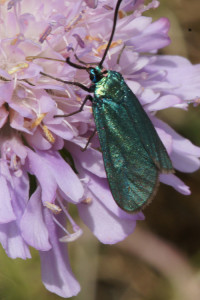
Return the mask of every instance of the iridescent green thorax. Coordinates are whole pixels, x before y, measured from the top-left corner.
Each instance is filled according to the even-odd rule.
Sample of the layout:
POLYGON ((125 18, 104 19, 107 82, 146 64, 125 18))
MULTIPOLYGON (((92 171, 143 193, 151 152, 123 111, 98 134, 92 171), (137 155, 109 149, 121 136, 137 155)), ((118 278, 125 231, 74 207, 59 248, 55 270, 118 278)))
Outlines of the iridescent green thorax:
POLYGON ((96 83, 95 84, 95 88, 94 95, 96 99, 100 99, 105 97, 108 98, 108 99, 113 97, 114 94, 117 102, 121 101, 121 99, 124 95, 123 84, 124 84, 124 80, 121 74, 115 71, 110 71, 108 70, 106 75, 99 81, 96 83))

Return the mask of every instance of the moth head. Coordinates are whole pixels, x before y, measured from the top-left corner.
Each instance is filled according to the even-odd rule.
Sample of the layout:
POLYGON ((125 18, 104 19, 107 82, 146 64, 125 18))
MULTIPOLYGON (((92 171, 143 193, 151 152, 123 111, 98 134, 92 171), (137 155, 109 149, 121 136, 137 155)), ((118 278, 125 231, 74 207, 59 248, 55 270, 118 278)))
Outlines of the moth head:
POLYGON ((98 66, 94 68, 92 67, 90 67, 88 71, 89 71, 90 80, 94 83, 96 83, 102 79, 102 78, 106 76, 107 72, 108 71, 104 69, 98 66))

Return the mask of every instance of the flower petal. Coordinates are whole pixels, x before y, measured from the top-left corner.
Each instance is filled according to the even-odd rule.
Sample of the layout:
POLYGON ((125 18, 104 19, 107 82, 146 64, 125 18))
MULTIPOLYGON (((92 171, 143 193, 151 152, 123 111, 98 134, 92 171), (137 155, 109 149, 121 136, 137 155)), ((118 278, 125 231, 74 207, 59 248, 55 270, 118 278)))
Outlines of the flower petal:
POLYGON ((42 212, 41 192, 41 188, 39 187, 38 187, 32 196, 31 196, 24 213, 21 219, 20 226, 23 238, 29 245, 37 249, 37 250, 46 251, 51 249, 51 246, 48 239, 49 238, 47 229, 42 212))
POLYGON ((181 99, 175 95, 166 95, 161 97, 153 103, 152 103, 148 105, 148 110, 153 111, 157 111, 171 107, 175 106, 177 104, 182 103, 181 99))
POLYGON ((163 69, 167 71, 167 80, 174 86, 173 93, 179 96, 185 100, 189 100, 199 98, 199 79, 198 81, 200 70, 200 64, 196 65, 192 65, 190 61, 186 58, 180 56, 164 55, 157 55, 155 63, 151 67, 152 71, 157 71, 163 69))
POLYGON ((190 195, 191 193, 189 187, 184 184, 178 177, 173 174, 161 174, 160 177, 160 182, 162 182, 173 187, 176 190, 181 193, 185 195, 190 195))
POLYGON ((76 158, 79 162, 83 168, 100 177, 106 178, 106 175, 103 161, 101 152, 98 151, 92 148, 87 148, 87 150, 85 151, 81 151, 81 147, 71 143, 67 143, 67 148, 76 158))
POLYGON ((42 268, 42 279, 45 286, 48 290, 59 295, 60 296, 65 298, 70 297, 77 295, 80 290, 79 284, 72 273, 71 269, 69 264, 67 251, 66 244, 59 242, 57 237, 58 235, 59 229, 55 227, 55 224, 52 219, 50 212, 45 209, 45 221, 47 225, 49 232, 50 241, 52 245, 52 249, 48 251, 40 251, 41 262, 42 268))
POLYGON ((52 173, 52 175, 60 188, 73 202, 77 202, 80 201, 80 200, 83 195, 83 188, 81 183, 78 177, 74 172, 72 169, 63 159, 57 152, 51 151, 45 152, 37 151, 37 152, 39 156, 43 161, 46 165, 46 168, 51 175, 52 173))
MULTIPOLYGON (((136 220, 140 218, 136 215, 129 219, 124 219, 111 212, 102 201, 99 200, 95 195, 96 193, 89 192, 88 195, 93 201, 89 204, 78 204, 79 214, 83 221, 90 229, 93 233, 102 243, 107 244, 114 244, 124 239, 134 231, 136 224, 136 220)), ((109 201, 107 197, 104 202, 109 201)))
POLYGON ((1 175, 0 178, 0 224, 6 223, 11 221, 16 220, 16 217, 11 204, 11 196, 9 190, 10 186, 8 186, 8 184, 5 178, 1 175))
POLYGON ((27 149, 28 156, 27 159, 27 165, 26 167, 28 171, 32 174, 34 174, 40 183, 42 191, 42 201, 45 202, 54 202, 56 193, 57 185, 54 179, 54 177, 49 171, 46 162, 38 155, 28 148, 27 149))
MULTIPOLYGON (((127 46, 134 46, 135 49, 139 52, 145 52, 154 50, 159 49, 166 46, 170 43, 170 40, 167 34, 169 29, 169 20, 166 18, 160 18, 160 19, 150 24, 142 31, 139 35, 129 39, 126 43, 127 46)), ((141 17, 135 20, 139 21, 140 18, 144 18, 145 17, 141 17)))
POLYGON ((89 7, 95 9, 97 7, 98 1, 99 0, 85 0, 85 2, 88 6, 89 7))
POLYGON ((6 224, 0 224, 0 241, 2 245, 5 250, 7 255, 11 258, 15 259, 16 258, 26 259, 27 258, 31 258, 31 255, 29 249, 27 245, 22 238, 21 235, 17 222, 14 221, 6 224))

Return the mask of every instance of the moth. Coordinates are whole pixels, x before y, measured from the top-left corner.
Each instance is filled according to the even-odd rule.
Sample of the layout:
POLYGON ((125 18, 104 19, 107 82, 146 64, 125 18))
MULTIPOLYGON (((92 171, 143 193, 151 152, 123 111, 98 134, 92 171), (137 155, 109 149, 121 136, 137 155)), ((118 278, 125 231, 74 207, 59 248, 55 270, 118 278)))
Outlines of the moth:
POLYGON ((40 72, 44 75, 62 82, 66 84, 75 85, 86 91, 93 94, 93 98, 91 95, 87 95, 79 109, 70 114, 61 116, 69 117, 82 111, 86 102, 91 100, 94 118, 102 152, 107 177, 112 195, 119 207, 128 212, 133 213, 139 211, 143 208, 153 199, 158 187, 160 173, 170 173, 174 172, 172 164, 167 152, 152 123, 136 96, 130 89, 119 72, 103 69, 103 63, 112 42, 116 26, 119 9, 122 0, 118 0, 115 8, 114 15, 113 26, 109 41, 103 55, 102 59, 96 67, 92 67, 79 60, 81 64, 77 64, 67 58, 66 63, 75 68, 86 70, 89 74, 92 83, 90 87, 85 86, 78 82, 65 81, 47 74, 40 72))

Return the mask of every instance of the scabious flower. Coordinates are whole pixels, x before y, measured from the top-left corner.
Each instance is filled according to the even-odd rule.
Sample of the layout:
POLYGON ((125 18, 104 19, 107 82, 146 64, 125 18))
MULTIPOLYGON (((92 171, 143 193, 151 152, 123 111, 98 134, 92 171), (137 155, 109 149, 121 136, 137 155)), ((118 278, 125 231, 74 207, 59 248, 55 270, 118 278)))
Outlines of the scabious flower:
MULTIPOLYGON (((0 242, 9 257, 26 259, 31 257, 29 245, 40 251, 42 270, 42 280, 47 289, 63 297, 70 297, 76 295, 80 289, 79 285, 72 272, 68 261, 66 243, 74 240, 80 236, 82 232, 69 213, 70 204, 77 206, 80 217, 98 239, 103 243, 112 244, 122 240, 134 231, 136 221, 144 219, 143 213, 128 214, 120 209, 115 203, 109 190, 101 154, 98 150, 99 143, 96 135, 85 153, 81 151, 95 127, 90 104, 85 105, 83 112, 66 118, 54 118, 54 115, 68 114, 78 109, 87 92, 76 87, 67 85, 42 75, 43 72, 64 80, 80 82, 85 85, 91 85, 85 70, 77 70, 62 62, 68 57, 75 60, 74 54, 86 62, 99 62, 108 41, 112 27, 114 9, 117 1, 101 1, 43 0, 13 0, 0 2, 1 23, 0 30, 0 117, 0 142, 1 148, 0 171, 0 242)), ((200 149, 178 134, 166 124, 155 117, 155 112, 168 107, 175 107, 185 109, 188 105, 183 101, 199 96, 199 89, 196 79, 199 75, 200 67, 191 65, 185 58, 170 56, 160 56, 156 54, 157 50, 169 44, 168 32, 169 22, 164 17, 153 23, 151 18, 142 16, 144 10, 158 7, 158 2, 153 0, 148 6, 144 6, 143 0, 122 2, 115 35, 103 67, 118 71, 123 75, 127 83, 144 106, 169 154, 175 169, 185 172, 193 172, 199 168, 200 149), (189 90, 184 83, 190 81, 189 90)), ((175 174, 160 175, 160 180, 186 195, 190 193, 189 189, 175 174)))

